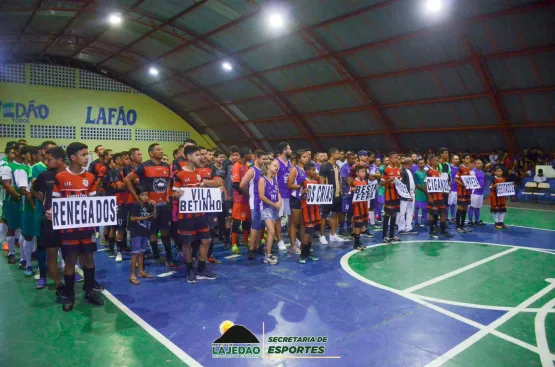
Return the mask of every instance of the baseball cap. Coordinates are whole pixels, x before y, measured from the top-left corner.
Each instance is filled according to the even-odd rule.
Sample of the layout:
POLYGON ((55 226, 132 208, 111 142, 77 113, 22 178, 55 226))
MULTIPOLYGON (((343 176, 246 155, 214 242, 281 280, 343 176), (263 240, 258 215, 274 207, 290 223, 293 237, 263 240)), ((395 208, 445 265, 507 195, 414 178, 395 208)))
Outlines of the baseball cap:
POLYGON ((358 153, 359 158, 361 156, 368 156, 368 152, 364 150, 360 150, 358 153))

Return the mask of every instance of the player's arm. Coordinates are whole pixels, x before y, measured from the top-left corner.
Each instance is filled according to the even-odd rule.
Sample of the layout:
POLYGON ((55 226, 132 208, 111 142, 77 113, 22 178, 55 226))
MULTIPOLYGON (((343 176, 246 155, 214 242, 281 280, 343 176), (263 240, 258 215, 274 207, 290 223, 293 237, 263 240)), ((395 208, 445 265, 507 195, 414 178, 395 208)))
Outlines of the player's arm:
POLYGON ((44 192, 40 190, 43 186, 41 184, 41 175, 39 175, 33 182, 31 185, 31 193, 34 198, 41 202, 44 202, 44 192))
POLYGON ((240 188, 243 192, 247 192, 249 183, 253 178, 254 176, 254 169, 252 168, 250 168, 243 177, 240 183, 240 188))
POLYGON ((456 177, 455 175, 455 181, 459 186, 463 186, 464 188, 464 184, 461 178, 460 179, 461 174, 460 176, 461 171, 460 170, 457 173, 456 177))
POLYGON ((301 185, 299 185, 295 183, 297 175, 298 174, 296 169, 294 168, 295 167, 291 168, 288 178, 287 185, 288 189, 293 190, 297 190, 301 188, 301 185))
POLYGON ((18 200, 20 199, 20 195, 15 189, 12 185, 12 180, 10 179, 6 180, 3 180, 3 182, 4 190, 12 197, 16 200, 18 200))
POLYGON ((139 178, 136 172, 132 170, 129 174, 125 177, 124 182, 125 187, 129 193, 133 196, 136 201, 140 201, 139 200, 138 196, 135 190, 134 183, 138 178, 139 178))

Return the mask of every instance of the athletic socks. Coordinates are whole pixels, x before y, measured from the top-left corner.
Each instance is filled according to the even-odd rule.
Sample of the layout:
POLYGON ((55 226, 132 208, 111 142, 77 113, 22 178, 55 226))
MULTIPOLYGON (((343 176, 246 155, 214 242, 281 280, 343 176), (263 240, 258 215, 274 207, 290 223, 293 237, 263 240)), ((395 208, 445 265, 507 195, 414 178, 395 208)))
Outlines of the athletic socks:
POLYGON ((233 232, 232 231, 231 238, 231 242, 233 245, 237 245, 238 244, 237 241, 238 237, 237 233, 233 232))
POLYGON ((361 244, 360 239, 360 234, 355 234, 353 235, 354 237, 354 247, 355 249, 361 244))
MULTIPOLYGON (((382 230, 382 238, 386 238, 389 226, 390 219, 391 217, 387 215, 384 215, 383 217, 382 230)), ((393 224, 394 226, 394 223, 393 224)))
POLYGON ((75 295, 74 282, 75 284, 75 274, 67 275, 64 274, 65 294, 69 297, 74 297, 75 295))
POLYGON ((27 265, 27 266, 31 266, 32 260, 33 245, 33 241, 32 240, 28 241, 23 239, 23 243, 21 245, 21 259, 25 260, 27 265))
POLYGON ((500 212, 502 213, 498 213, 499 219, 499 223, 504 224, 505 212, 500 212))
POLYGON ((473 220, 474 209, 473 207, 469 207, 468 210, 468 218, 469 222, 472 222, 473 220))
POLYGON ((474 208, 474 212, 475 220, 476 222, 480 221, 480 210, 482 209, 478 208, 474 208))
POLYGON ((109 251, 114 251, 115 241, 115 239, 113 238, 108 238, 108 243, 109 251))
POLYGON ((455 204, 448 206, 450 207, 451 219, 455 218, 456 206, 456 204, 455 204))
POLYGON ((369 212, 369 221, 370 225, 374 226, 375 224, 375 214, 373 210, 369 212))
POLYGON ((205 269, 206 262, 204 261, 199 261, 198 264, 198 273, 202 273, 205 269))
POLYGON ((395 217, 391 216, 390 218, 389 233, 389 237, 392 238, 394 237, 395 226, 396 222, 396 215, 395 217))
POLYGON ((310 248, 308 244, 302 244, 301 247, 301 258, 305 258, 309 256, 310 252, 310 248))
POLYGON ((187 262, 186 265, 188 271, 190 271, 194 270, 193 267, 193 263, 191 262, 187 262))
POLYGON ((95 269, 94 267, 92 268, 85 268, 83 269, 84 277, 84 289, 86 294, 90 294, 93 290, 94 284, 95 283, 94 278, 95 269))
POLYGON ((428 221, 430 233, 434 233, 435 231, 436 217, 432 217, 431 219, 428 219, 428 221))
POLYGON ((116 241, 116 245, 119 252, 122 252, 124 248, 125 243, 122 239, 122 241, 116 241))
POLYGON ((38 245, 37 250, 37 258, 39 269, 40 274, 40 278, 46 278, 47 276, 47 265, 46 261, 47 253, 45 248, 38 245))
POLYGON ((457 210, 456 213, 456 227, 459 228, 461 227, 460 224, 461 215, 461 211, 459 210, 457 210))
POLYGON ((11 255, 15 255, 15 236, 8 236, 7 235, 6 240, 8 244, 8 254, 11 255))
POLYGON ((165 250, 166 256, 166 261, 168 262, 172 262, 173 260, 171 245, 171 240, 169 236, 162 236, 162 238, 161 239, 165 250))
POLYGON ((466 217, 467 211, 461 211, 461 227, 459 228, 463 228, 465 227, 466 217))
POLYGON ((446 232, 446 222, 440 222, 440 232, 441 234, 445 234, 446 232))
POLYGON ((158 242, 156 241, 150 241, 150 245, 152 249, 153 254, 157 255, 159 254, 158 247, 158 242))

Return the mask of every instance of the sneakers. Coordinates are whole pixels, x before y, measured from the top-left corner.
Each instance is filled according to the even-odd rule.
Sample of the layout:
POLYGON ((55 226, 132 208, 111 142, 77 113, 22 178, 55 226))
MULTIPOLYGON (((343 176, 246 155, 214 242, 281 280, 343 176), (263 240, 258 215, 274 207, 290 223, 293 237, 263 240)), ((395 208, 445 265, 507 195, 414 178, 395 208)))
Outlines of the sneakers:
POLYGON ((330 241, 333 242, 345 242, 348 241, 340 237, 336 234, 334 235, 330 235, 330 241))
POLYGON ((38 281, 40 278, 40 272, 36 272, 38 273, 35 273, 34 279, 38 281))
POLYGON ((370 238, 373 238, 374 236, 374 234, 373 234, 367 229, 365 232, 361 233, 361 237, 362 236, 370 238))
POLYGON ((297 238, 295 241, 296 246, 301 246, 301 241, 297 238))
POLYGON ((105 288, 99 283, 95 281, 95 283, 93 287, 93 290, 97 292, 100 292, 105 290, 105 288))
POLYGON ((104 301, 95 293, 97 292, 91 292, 87 294, 86 294, 84 298, 84 302, 87 303, 98 306, 102 306, 104 305, 104 301))
POLYGON ((287 248, 283 240, 280 240, 278 243, 278 247, 280 251, 284 251, 288 249, 287 248))
POLYGON ((483 226, 487 225, 481 220, 480 220, 476 222, 475 221, 475 225, 483 226))
POLYGON ((61 298, 62 299, 66 299, 67 297, 65 293, 65 287, 63 283, 60 283, 55 292, 56 296, 61 298))
POLYGON ((293 247, 292 246, 289 250, 289 253, 293 254, 297 254, 297 255, 301 254, 301 249, 297 246, 293 247))
POLYGON ((424 224, 416 224, 416 227, 421 228, 423 228, 427 226, 424 224))
POLYGON ((26 265, 26 261, 22 259, 21 259, 19 263, 19 269, 21 270, 25 270, 27 266, 26 265))
POLYGON ((193 284, 197 283, 197 278, 195 273, 194 270, 190 270, 188 273, 187 278, 187 282, 193 284))
POLYGON ((365 247, 362 243, 363 242, 355 242, 354 244, 354 248, 355 250, 364 251, 365 247))
POLYGON ((65 298, 63 303, 62 304, 62 310, 65 312, 71 312, 73 309, 75 301, 75 297, 73 296, 71 297, 69 297, 65 298))
POLYGON ((508 226, 503 223, 500 224, 503 229, 505 229, 510 228, 508 226))
POLYGON ((398 237, 396 236, 395 236, 389 239, 391 239, 391 242, 398 242, 402 240, 398 237))
POLYGON ((448 232, 443 232, 445 233, 441 233, 441 236, 445 238, 453 238, 454 236, 454 235, 448 232))
POLYGON ((75 282, 83 282, 83 278, 77 273, 75 273, 74 276, 75 282))
POLYGON ((237 244, 234 244, 232 247, 232 252, 235 254, 239 254, 240 252, 239 248, 238 248, 237 244))
POLYGON ((37 290, 44 289, 46 286, 47 282, 46 278, 39 278, 39 279, 36 284, 36 288, 37 290))
POLYGON ((29 277, 33 276, 34 272, 33 273, 33 268, 32 266, 28 266, 28 268, 27 266, 24 272, 24 276, 29 277))
POLYGON ((122 253, 120 252, 118 252, 116 258, 116 262, 118 262, 118 263, 123 261, 122 253))
POLYGON ((9 254, 8 257, 8 264, 14 264, 16 263, 16 259, 14 254, 9 254))
POLYGON ((388 237, 383 237, 382 240, 383 243, 389 243, 393 242, 393 239, 392 239, 388 237))
POLYGON ((212 256, 211 256, 207 258, 207 261, 213 264, 221 264, 221 261, 218 260, 212 256))
POLYGON ((434 231, 435 232, 430 232, 429 237, 433 239, 437 239, 439 238, 438 234, 434 231))
POLYGON ((197 279, 215 280, 218 277, 217 274, 211 272, 206 269, 204 271, 196 274, 197 279))
POLYGON ((254 260, 256 259, 256 255, 255 251, 249 250, 248 255, 248 260, 254 260))
POLYGON ((467 227, 464 227, 462 228, 464 232, 469 233, 473 231, 471 229, 467 227))
POLYGON ((412 230, 405 232, 409 235, 417 235, 418 233, 417 231, 412 230))
POLYGON ((115 252, 112 250, 113 251, 108 251, 108 257, 111 258, 115 258, 116 256, 115 252))
POLYGON ((264 258, 264 263, 274 265, 278 264, 278 258, 276 256, 272 255, 270 255, 266 254, 264 258))
POLYGON ((299 258, 298 262, 302 264, 306 264, 307 260, 307 258, 305 257, 301 257, 303 256, 299 257, 299 258))
POLYGON ((398 234, 401 235, 407 235, 407 232, 405 231, 399 231, 398 234))
POLYGON ((468 228, 469 227, 474 227, 474 222, 470 221, 467 223, 468 228))
POLYGON ((456 231, 458 233, 466 233, 466 231, 462 228, 456 228, 455 232, 456 231))
MULTIPOLYGON (((328 243, 328 242, 325 237, 326 236, 320 236, 319 239, 320 243, 324 245, 327 245, 328 243)), ((331 241, 331 238, 330 239, 331 241)))

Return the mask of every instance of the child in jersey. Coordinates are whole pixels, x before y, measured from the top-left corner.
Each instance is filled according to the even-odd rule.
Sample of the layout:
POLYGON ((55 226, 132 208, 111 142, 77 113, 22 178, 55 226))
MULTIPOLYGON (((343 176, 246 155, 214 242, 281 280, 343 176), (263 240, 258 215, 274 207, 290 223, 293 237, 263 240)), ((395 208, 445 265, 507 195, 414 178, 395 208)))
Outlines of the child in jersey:
POLYGON ((282 204, 282 199, 279 191, 278 182, 276 176, 279 169, 279 164, 277 160, 274 160, 269 163, 262 166, 262 172, 263 176, 258 180, 258 192, 260 200, 260 212, 261 220, 264 221, 267 229, 266 252, 264 262, 265 263, 274 265, 278 263, 278 258, 271 253, 275 232, 276 224, 279 217, 279 210, 282 204))
POLYGON ((461 176, 471 176, 471 156, 468 154, 462 154, 462 163, 456 175, 455 179, 458 185, 457 200, 456 227, 457 226, 456 232, 463 233, 468 232, 472 232, 472 230, 465 226, 466 217, 470 200, 471 195, 470 190, 465 187, 464 183, 461 178, 461 176))
MULTIPOLYGON (((453 236, 446 231, 447 211, 443 193, 437 192, 429 193, 426 189, 425 183, 423 187, 427 194, 427 209, 429 216, 428 222, 430 229, 430 238, 436 239, 440 237, 436 234, 436 229, 438 218, 440 222, 440 231, 441 235, 447 238, 452 238, 453 236)), ((430 159, 430 168, 425 175, 428 177, 441 177, 442 171, 441 173, 438 166, 439 162, 439 158, 433 155, 430 159)))
POLYGON ((425 227, 428 221, 427 208, 427 195, 425 187, 425 179, 427 176, 427 171, 424 170, 425 164, 424 160, 421 158, 417 160, 417 169, 414 173, 414 178, 416 187, 415 208, 415 212, 414 216, 415 220, 415 225, 421 228, 425 227), (419 209, 421 212, 421 224, 418 223, 418 215, 419 209))
POLYGON ((303 216, 303 220, 305 228, 305 234, 301 240, 301 254, 298 262, 305 265, 307 259, 318 261, 317 257, 311 255, 311 250, 312 240, 315 228, 320 225, 321 219, 321 209, 319 204, 308 204, 306 198, 309 191, 308 189, 308 185, 315 184, 319 184, 319 174, 315 164, 311 162, 304 166, 304 170, 306 174, 306 177, 302 185, 303 189, 302 194, 301 208, 303 216))
POLYGON ((490 199, 491 201, 490 210, 494 218, 495 226, 496 229, 504 229, 509 227, 504 224, 504 219, 506 212, 506 201, 505 197, 497 197, 497 188, 499 183, 505 182, 505 179, 502 177, 503 171, 502 167, 497 166, 494 172, 494 178, 490 187, 490 199))
POLYGON ((397 191, 394 183, 395 179, 400 179, 401 175, 400 167, 398 167, 399 155, 395 152, 391 152, 389 155, 389 165, 384 169, 381 180, 380 185, 385 188, 384 197, 384 211, 382 235, 382 241, 386 243, 401 241, 400 239, 394 235, 397 214, 400 210, 400 197, 397 191), (389 228, 389 237, 387 237, 388 230, 389 228))
POLYGON ((135 271, 138 263, 138 278, 152 278, 151 275, 144 271, 144 254, 146 250, 152 219, 156 217, 155 206, 150 203, 149 192, 141 186, 136 186, 136 192, 138 195, 139 201, 132 204, 129 209, 132 250, 130 283, 134 285, 141 284, 135 275, 135 271))
MULTIPOLYGON (((365 248, 360 239, 361 233, 365 232, 368 220, 369 210, 369 201, 362 201, 360 202, 352 202, 353 210, 353 218, 354 224, 353 233, 355 241, 354 242, 354 248, 361 251, 365 248)), ((355 193, 357 186, 365 186, 368 184, 366 179, 367 173, 367 169, 364 165, 359 165, 355 167, 356 176, 352 183, 351 191, 355 193)))

